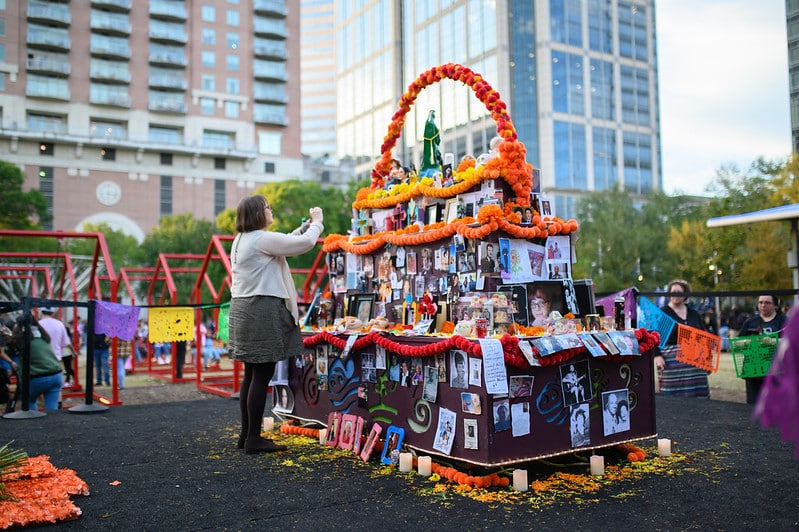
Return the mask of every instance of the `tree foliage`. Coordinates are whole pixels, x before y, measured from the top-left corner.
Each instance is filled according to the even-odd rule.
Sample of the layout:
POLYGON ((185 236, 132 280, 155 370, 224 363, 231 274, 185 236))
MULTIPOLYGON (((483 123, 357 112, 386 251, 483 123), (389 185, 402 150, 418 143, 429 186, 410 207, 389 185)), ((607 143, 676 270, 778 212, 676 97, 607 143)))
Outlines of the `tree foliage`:
POLYGON ((20 168, 13 164, 5 161, 0 161, 0 199, 0 228, 6 229, 37 230, 41 229, 43 222, 51 221, 51 216, 47 211, 47 202, 42 193, 38 190, 23 191, 24 176, 20 168))

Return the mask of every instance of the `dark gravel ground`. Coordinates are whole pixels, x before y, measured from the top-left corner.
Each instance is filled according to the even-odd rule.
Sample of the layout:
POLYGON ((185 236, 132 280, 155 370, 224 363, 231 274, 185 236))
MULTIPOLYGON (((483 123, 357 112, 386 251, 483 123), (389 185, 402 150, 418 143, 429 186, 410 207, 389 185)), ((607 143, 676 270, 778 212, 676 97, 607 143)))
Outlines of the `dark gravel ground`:
MULTIPOLYGON (((454 493, 431 494, 434 483, 423 477, 387 472, 373 461, 368 464, 309 443, 297 443, 280 455, 249 456, 234 447, 238 423, 237 401, 211 396, 207 399, 114 407, 102 413, 82 415, 61 411, 31 420, 0 419, 0 442, 11 441, 31 455, 46 454, 56 466, 74 469, 89 485, 92 495, 74 500, 84 514, 77 520, 46 527, 73 530, 121 529, 126 530, 371 530, 403 528, 449 530, 613 530, 645 528, 651 530, 799 530, 799 462, 775 431, 763 430, 750 421, 751 407, 744 404, 657 396, 658 433, 674 440, 674 451, 690 458, 664 474, 643 475, 638 481, 613 483, 592 496, 559 498, 545 507, 521 496, 485 503, 454 493)), ((531 478, 546 478, 557 469, 538 463, 530 465, 531 478)), ((615 455, 608 449, 605 459, 612 463, 615 455)), ((644 441, 643 446, 652 448, 654 441, 644 441)))

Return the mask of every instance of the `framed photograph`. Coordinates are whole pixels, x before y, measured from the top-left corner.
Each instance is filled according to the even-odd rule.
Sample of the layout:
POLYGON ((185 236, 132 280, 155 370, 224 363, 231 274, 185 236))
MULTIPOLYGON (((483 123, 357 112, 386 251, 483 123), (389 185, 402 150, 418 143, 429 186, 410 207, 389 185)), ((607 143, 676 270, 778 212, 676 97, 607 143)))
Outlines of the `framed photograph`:
POLYGON ((381 458, 381 463, 389 465, 394 465, 398 463, 399 459, 399 454, 404 438, 404 429, 392 425, 388 427, 385 438, 385 442, 381 458))
POLYGON ((360 458, 365 462, 369 460, 373 451, 375 445, 382 431, 382 427, 378 423, 374 423, 371 429, 366 441, 360 454, 360 458))
POLYGON ((364 422, 365 422, 364 418, 360 416, 357 416, 353 438, 353 442, 352 451, 355 455, 359 455, 361 448, 361 442, 363 431, 364 422))
POLYGON ((339 432, 342 414, 339 412, 331 412, 328 417, 327 435, 325 445, 334 447, 338 445, 339 432))
POLYGON ((444 220, 446 223, 450 223, 459 218, 462 211, 462 206, 459 199, 456 197, 447 200, 446 204, 444 220))
POLYGON ((340 434, 338 440, 338 447, 345 450, 351 450, 353 445, 355 433, 355 428, 358 417, 353 414, 343 414, 341 421, 341 425, 340 434))
POLYGON ((286 384, 282 384, 273 386, 273 412, 290 413, 293 411, 294 403, 294 397, 291 388, 286 384))
POLYGON ((627 389, 618 389, 602 393, 603 425, 603 434, 606 436, 613 434, 630 430, 629 406, 627 389))
POLYGON ((374 309, 377 298, 377 293, 357 293, 349 296, 348 310, 347 315, 356 317, 365 324, 371 320, 374 316, 374 309))
POLYGON ((437 203, 433 203, 425 208, 425 223, 428 225, 436 223, 441 221, 441 205, 437 203))

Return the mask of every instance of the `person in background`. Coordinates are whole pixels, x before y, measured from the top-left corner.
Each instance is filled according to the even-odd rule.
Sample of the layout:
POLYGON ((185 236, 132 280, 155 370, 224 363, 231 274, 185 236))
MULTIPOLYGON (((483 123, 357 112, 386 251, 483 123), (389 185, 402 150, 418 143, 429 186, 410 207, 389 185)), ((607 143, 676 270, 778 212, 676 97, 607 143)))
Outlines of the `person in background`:
MULTIPOLYGON (((63 372, 61 362, 56 358, 50 343, 50 338, 46 330, 40 326, 37 320, 31 316, 30 371, 29 398, 29 405, 31 410, 35 410, 38 397, 43 395, 45 410, 58 410, 60 406, 61 389, 63 385, 63 372)), ((25 340, 23 336, 23 322, 21 318, 16 324, 9 342, 21 347, 25 340)), ((17 372, 17 378, 21 381, 23 373, 22 364, 18 364, 1 350, 0 354, 17 372)))
POLYGON ((95 382, 95 386, 102 386, 104 381, 106 386, 110 386, 109 350, 110 339, 104 333, 94 333, 94 353, 93 351, 95 373, 96 377, 95 382))
POLYGON ((120 390, 124 389, 124 385, 126 372, 126 368, 130 363, 130 359, 133 349, 133 341, 125 341, 117 339, 117 385, 120 390))
POLYGON ((66 377, 64 382, 64 386, 71 386, 74 378, 72 349, 69 335, 65 325, 58 319, 54 317, 56 310, 52 307, 46 307, 41 309, 43 317, 39 322, 39 326, 43 329, 47 331, 52 349, 55 356, 64 366, 66 377))
MULTIPOLYGON (((660 393, 674 395, 700 397, 709 397, 709 385, 706 370, 678 361, 677 358, 680 348, 677 342, 678 328, 676 324, 660 354, 653 357, 656 367, 660 373, 660 393)), ((700 315, 686 304, 687 298, 678 294, 690 292, 690 284, 684 280, 673 280, 668 284, 667 291, 673 294, 668 299, 668 303, 661 308, 666 314, 677 323, 704 331, 703 321, 700 315)))
MULTIPOLYGON (((747 319, 741 326, 738 337, 751 336, 773 333, 781 333, 785 326, 787 316, 779 311, 779 301, 777 297, 772 295, 759 295, 757 306, 759 312, 747 319)), ((746 398, 747 404, 755 404, 761 388, 764 381, 764 377, 750 377, 744 379, 746 388, 746 398)))
POLYGON ((230 358, 244 362, 244 376, 240 389, 240 406, 242 426, 238 444, 248 454, 281 451, 287 448, 261 436, 262 419, 266 403, 267 388, 278 361, 303 354, 304 348, 300 331, 296 290, 286 257, 300 255, 313 249, 323 230, 323 210, 317 206, 310 209, 310 220, 290 234, 268 231, 274 216, 265 196, 254 195, 242 199, 237 208, 235 222, 236 234, 230 253, 232 277, 229 319, 229 348, 230 358))

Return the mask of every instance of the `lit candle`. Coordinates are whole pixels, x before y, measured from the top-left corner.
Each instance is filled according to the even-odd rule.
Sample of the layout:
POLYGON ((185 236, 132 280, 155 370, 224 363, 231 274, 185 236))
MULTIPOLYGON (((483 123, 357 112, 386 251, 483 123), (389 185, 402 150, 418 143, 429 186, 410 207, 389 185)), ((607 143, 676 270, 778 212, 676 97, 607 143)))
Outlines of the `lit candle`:
POLYGON ((521 469, 515 469, 513 472, 513 486, 514 490, 525 492, 529 489, 527 478, 528 479, 527 470, 521 469))
POLYGON ((420 475, 429 476, 432 474, 432 460, 430 456, 420 456, 418 459, 418 472, 420 475))
POLYGON ((596 475, 600 476, 604 474, 604 456, 592 455, 590 458, 590 471, 592 475, 596 475))
POLYGON ((671 439, 658 439, 658 450, 659 456, 668 457, 671 453, 671 439))
POLYGON ((327 433, 327 429, 320 429, 319 432, 319 443, 323 445, 326 443, 327 433))
POLYGON ((399 462, 399 471, 404 472, 408 472, 412 471, 413 455, 410 453, 400 453, 399 462))
POLYGON ((274 428, 274 418, 272 417, 264 417, 263 419, 263 423, 264 431, 272 431, 274 428))

